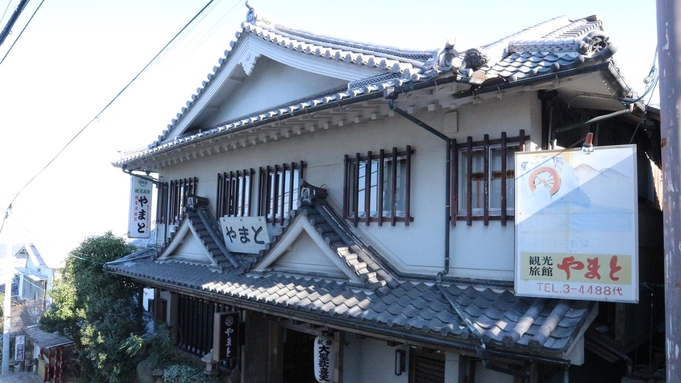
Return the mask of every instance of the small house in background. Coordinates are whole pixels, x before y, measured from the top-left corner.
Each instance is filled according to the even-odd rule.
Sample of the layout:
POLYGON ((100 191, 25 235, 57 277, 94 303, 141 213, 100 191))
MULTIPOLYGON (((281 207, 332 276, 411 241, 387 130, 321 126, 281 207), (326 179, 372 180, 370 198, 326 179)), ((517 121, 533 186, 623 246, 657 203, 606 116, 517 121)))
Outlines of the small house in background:
POLYGON ((50 289, 52 285, 54 276, 54 269, 47 265, 36 246, 32 244, 25 244, 18 253, 22 255, 19 259, 23 261, 20 266, 15 266, 15 270, 18 279, 17 288, 17 298, 20 300, 32 301, 44 311, 49 304, 51 299, 47 293, 50 289))
MULTIPOLYGON (((558 17, 533 26, 519 26, 518 33, 480 47, 459 47, 448 41, 431 42, 438 50, 406 50, 318 35, 282 25, 251 8, 230 49, 156 141, 143 150, 126 153, 115 165, 136 178, 154 182, 156 244, 105 265, 107 272, 154 290, 153 309, 155 320, 168 323, 176 347, 208 362, 208 372, 241 373, 241 382, 543 382, 620 381, 623 376, 654 377, 664 345, 656 329, 661 320, 663 272, 659 118, 646 109, 625 82, 613 58, 616 50, 598 17, 558 17), (621 161, 609 162, 621 150, 621 161)), ((151 194, 132 189, 131 236, 146 235, 151 194)), ((416 13, 400 27, 420 24, 416 13)))

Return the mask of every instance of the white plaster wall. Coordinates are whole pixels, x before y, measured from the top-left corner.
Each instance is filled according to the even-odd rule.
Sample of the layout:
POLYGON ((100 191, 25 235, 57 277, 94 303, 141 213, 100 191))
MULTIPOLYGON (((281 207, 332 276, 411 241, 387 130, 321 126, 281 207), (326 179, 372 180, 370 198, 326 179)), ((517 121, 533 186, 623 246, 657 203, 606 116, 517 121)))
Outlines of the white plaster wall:
POLYGON ((514 376, 508 374, 504 374, 496 371, 485 368, 482 363, 476 363, 475 382, 478 383, 514 383, 514 376))
POLYGON ((207 122, 211 126, 242 117, 261 110, 283 104, 290 101, 332 89, 347 86, 347 81, 324 76, 299 70, 272 60, 262 55, 257 61, 251 75, 246 77, 243 82, 229 96, 212 119, 207 122))
POLYGON ((361 369, 357 366, 361 366, 363 358, 362 353, 362 339, 353 334, 346 333, 344 340, 343 353, 343 362, 341 366, 344 382, 360 382, 360 373, 361 369))
MULTIPOLYGON (((408 368, 399 376, 394 374, 395 358, 395 351, 397 347, 389 347, 386 342, 368 338, 366 338, 361 341, 361 360, 357 365, 359 372, 359 380, 349 380, 345 377, 344 381, 348 382, 367 383, 407 383, 409 374, 408 368)), ((408 367, 408 359, 406 363, 408 367)))
MULTIPOLYGON (((401 271, 434 275, 443 269, 445 224, 445 141, 398 115, 382 120, 324 130, 298 136, 292 133, 290 137, 206 156, 162 169, 161 174, 164 181, 195 176, 199 178, 197 194, 209 198, 214 209, 218 173, 270 165, 303 161, 307 163, 305 179, 312 184, 329 189, 329 202, 337 209, 341 208, 343 185, 343 159, 345 155, 365 154, 369 151, 390 150, 394 146, 403 151, 408 144, 416 150, 412 157, 411 210, 414 221, 408 226, 398 222, 393 228, 388 222, 382 226, 361 224, 355 229, 361 237, 380 251, 401 271)), ((514 228, 512 220, 504 227, 497 221, 491 221, 488 227, 476 220, 469 228, 465 222, 459 221, 455 227, 447 227, 451 232, 451 275, 473 278, 512 280, 514 228)), ((499 138, 502 131, 506 131, 509 137, 517 136, 521 128, 537 143, 541 136, 540 103, 535 92, 507 95, 503 102, 494 98, 475 105, 462 106, 458 110, 458 132, 455 137, 460 142, 465 142, 467 136, 472 135, 474 140, 481 140, 484 134, 489 134, 491 139, 499 138)), ((436 125, 448 111, 441 111, 420 113, 416 117, 436 125)))

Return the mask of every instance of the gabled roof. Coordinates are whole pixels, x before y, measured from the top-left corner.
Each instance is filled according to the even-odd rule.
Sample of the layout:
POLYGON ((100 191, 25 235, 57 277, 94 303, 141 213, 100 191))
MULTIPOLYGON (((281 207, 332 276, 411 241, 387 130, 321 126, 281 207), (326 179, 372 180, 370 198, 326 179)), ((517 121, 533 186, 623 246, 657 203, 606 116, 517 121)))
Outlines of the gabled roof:
MULTIPOLYGON (((320 318, 325 322, 380 332, 397 333, 404 338, 426 334, 447 343, 464 342, 474 349, 482 344, 527 353, 548 354, 563 358, 596 315, 595 302, 558 300, 516 297, 510 290, 465 286, 449 282, 431 282, 399 280, 383 264, 381 257, 356 238, 348 226, 325 201, 326 190, 303 183, 301 191, 301 206, 269 247, 261 252, 253 264, 250 257, 229 254, 240 267, 222 266, 220 274, 198 262, 174 261, 170 245, 163 250, 144 249, 105 265, 107 272, 131 278, 148 285, 168 289, 189 290, 208 299, 222 299, 242 307, 278 313, 303 319, 320 318), (362 282, 314 273, 290 272, 269 268, 276 261, 278 243, 288 245, 302 232, 291 229, 309 224, 304 233, 317 236, 362 282)), ((199 232, 207 231, 209 226, 191 210, 207 210, 207 201, 190 197, 185 221, 199 232)), ((203 246, 214 251, 224 245, 216 235, 202 235, 203 246)))
POLYGON ((172 262, 187 263, 207 266, 214 271, 222 272, 226 268, 239 268, 243 265, 237 259, 226 247, 216 219, 208 207, 208 199, 201 197, 189 196, 183 220, 169 241, 167 246, 161 252, 157 262, 172 262), (192 249, 200 248, 201 254, 188 257, 176 256, 175 253, 181 253, 180 247, 189 246, 194 242, 192 249))
POLYGON ((350 283, 319 277, 285 275, 278 273, 240 273, 233 269, 223 273, 214 273, 205 267, 168 262, 159 264, 148 254, 125 262, 108 263, 105 267, 108 272, 133 279, 154 287, 188 290, 207 299, 220 299, 245 308, 275 313, 299 319, 318 320, 363 331, 381 332, 406 339, 427 335, 446 344, 462 343, 477 347, 484 343, 488 347, 511 350, 524 353, 550 355, 563 358, 596 315, 596 303, 590 302, 516 297, 511 291, 459 286, 447 283, 401 282, 380 294, 360 289, 350 283))
MULTIPOLYGON (((249 134, 249 130, 268 123, 277 123, 300 114, 307 114, 333 107, 382 97, 382 91, 388 87, 426 87, 451 82, 469 90, 489 85, 495 88, 527 84, 528 80, 540 80, 581 67, 590 68, 594 71, 610 71, 609 78, 616 86, 607 86, 599 91, 617 102, 615 98, 627 96, 631 91, 621 79, 616 67, 593 65, 608 61, 616 49, 602 29, 602 22, 595 16, 574 20, 563 16, 549 20, 487 45, 456 51, 454 42, 448 41, 440 52, 409 51, 336 39, 288 28, 257 15, 251 7, 236 41, 231 43, 232 51, 228 51, 186 105, 159 138, 146 149, 123 154, 121 160, 113 165, 135 169, 145 160, 153 160, 154 156, 203 141, 219 139, 237 139, 240 134, 249 134), (350 81, 345 89, 332 89, 264 110, 255 110, 251 113, 214 126, 207 126, 178 136, 178 126, 203 98, 213 96, 213 91, 207 92, 219 78, 224 79, 220 74, 232 64, 232 52, 244 39, 255 37, 273 49, 316 59, 313 68, 322 67, 332 62, 338 65, 347 65, 357 71, 363 68, 372 70, 368 72, 358 72, 364 76, 350 81)), ((591 93, 598 90, 584 89, 591 93)), ((258 57, 252 57, 252 65, 258 57)))
POLYGON ((321 244, 322 249, 328 251, 348 274, 360 280, 363 287, 382 293, 397 285, 397 280, 385 266, 380 256, 368 250, 368 247, 356 238, 346 223, 328 204, 325 199, 326 191, 303 182, 300 195, 307 196, 301 200, 301 207, 292 213, 291 222, 282 228, 282 232, 268 250, 261 252, 259 262, 254 266, 253 272, 268 273, 271 266, 280 255, 280 248, 285 249, 293 242, 292 236, 298 236, 302 230, 312 236, 318 238, 317 243, 321 244))

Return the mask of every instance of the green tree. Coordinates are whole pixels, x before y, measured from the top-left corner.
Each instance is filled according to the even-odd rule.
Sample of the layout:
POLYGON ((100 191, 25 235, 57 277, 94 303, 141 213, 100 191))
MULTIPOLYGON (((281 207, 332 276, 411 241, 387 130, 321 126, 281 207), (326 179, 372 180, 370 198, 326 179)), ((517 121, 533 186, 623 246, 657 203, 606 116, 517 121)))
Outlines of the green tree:
POLYGON ((102 264, 117 259, 134 251, 135 247, 127 244, 120 238, 109 232, 103 235, 89 237, 70 253, 66 261, 61 280, 55 283, 50 295, 53 299, 52 307, 41 319, 41 329, 48 331, 56 331, 74 341, 77 351, 77 361, 81 368, 81 372, 88 382, 101 383, 113 383, 134 381, 135 367, 139 359, 130 357, 121 346, 131 334, 142 334, 144 329, 135 316, 136 305, 135 300, 136 290, 135 286, 105 273, 102 264))

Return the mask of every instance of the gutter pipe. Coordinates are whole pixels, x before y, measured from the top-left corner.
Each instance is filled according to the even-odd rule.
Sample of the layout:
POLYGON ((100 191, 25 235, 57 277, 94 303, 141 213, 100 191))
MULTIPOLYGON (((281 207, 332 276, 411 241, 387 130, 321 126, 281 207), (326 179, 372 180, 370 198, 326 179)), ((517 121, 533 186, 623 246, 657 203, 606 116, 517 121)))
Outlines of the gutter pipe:
POLYGON ((387 100, 389 108, 400 115, 446 142, 446 155, 445 153, 446 171, 445 200, 445 219, 444 262, 444 269, 437 274, 437 281, 441 280, 442 276, 449 274, 450 264, 450 233, 451 207, 450 203, 451 187, 451 161, 452 141, 449 137, 403 110, 395 106, 394 102, 398 95, 394 88, 390 87, 384 90, 384 98, 387 100))

